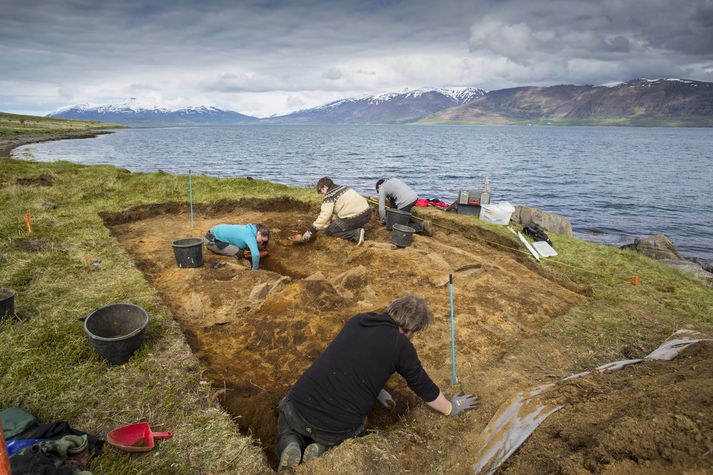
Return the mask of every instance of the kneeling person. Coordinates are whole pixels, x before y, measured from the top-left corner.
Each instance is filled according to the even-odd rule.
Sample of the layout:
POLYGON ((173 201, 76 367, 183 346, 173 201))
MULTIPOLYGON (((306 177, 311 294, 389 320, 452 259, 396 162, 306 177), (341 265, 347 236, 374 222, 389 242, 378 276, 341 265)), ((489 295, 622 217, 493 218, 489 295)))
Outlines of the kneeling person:
POLYGON ((364 226, 370 221, 372 214, 371 209, 366 199, 351 188, 343 185, 337 185, 328 177, 322 177, 316 185, 317 192, 324 196, 319 215, 315 221, 303 235, 303 241, 309 241, 318 230, 324 229, 328 236, 334 236, 353 241, 359 246, 364 242, 365 231, 364 226))
POLYGON ((445 415, 455 416, 473 407, 478 398, 470 395, 455 396, 449 401, 432 381, 421 365, 415 349, 411 342, 412 335, 424 328, 432 321, 433 316, 424 299, 411 293, 391 303, 385 313, 360 313, 347 321, 340 332, 326 349, 300 377, 279 405, 277 454, 279 458, 279 470, 284 470, 317 457, 330 447, 340 444, 346 439, 360 435, 365 429, 367 416, 377 400, 386 406, 394 400, 383 388, 390 376, 396 371, 403 376, 411 389, 431 407, 445 415))
POLYGON ((250 250, 252 263, 252 269, 255 270, 259 268, 260 260, 260 244, 264 248, 267 244, 271 236, 271 232, 267 226, 263 224, 231 225, 233 224, 219 224, 210 229, 205 236, 205 242, 207 249, 218 254, 232 256, 242 260, 246 249, 250 250))
MULTIPOLYGON (((416 192, 404 182, 397 178, 392 178, 388 179, 379 179, 376 183, 375 188, 379 196, 379 202, 378 206, 380 223, 386 223, 386 204, 388 200, 390 208, 409 213, 416 204, 418 200, 418 196, 416 192)), ((409 221, 408 226, 413 228, 416 233, 422 233, 429 236, 433 235, 431 222, 427 220, 421 222, 411 219, 409 221)))

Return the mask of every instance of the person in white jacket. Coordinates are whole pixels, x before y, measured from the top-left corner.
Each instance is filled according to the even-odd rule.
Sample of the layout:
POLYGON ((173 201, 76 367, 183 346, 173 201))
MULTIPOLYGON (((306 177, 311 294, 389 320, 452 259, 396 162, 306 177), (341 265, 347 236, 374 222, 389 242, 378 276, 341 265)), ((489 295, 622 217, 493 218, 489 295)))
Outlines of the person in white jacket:
POLYGON ((365 233, 364 226, 371 220, 372 212, 366 199, 355 191, 347 186, 335 184, 329 177, 323 177, 317 182, 316 191, 324 196, 319 216, 302 236, 303 241, 310 241, 319 230, 325 230, 326 235, 338 237, 355 242, 360 246, 364 241, 365 233))

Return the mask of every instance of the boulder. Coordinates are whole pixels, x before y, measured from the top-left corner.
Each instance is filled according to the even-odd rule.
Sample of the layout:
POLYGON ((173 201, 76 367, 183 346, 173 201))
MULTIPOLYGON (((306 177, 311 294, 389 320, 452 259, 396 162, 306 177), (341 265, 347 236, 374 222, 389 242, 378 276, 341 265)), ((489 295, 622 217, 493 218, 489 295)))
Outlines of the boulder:
POLYGON ((367 282, 367 270, 364 266, 360 265, 346 271, 334 278, 332 282, 335 286, 339 286, 348 289, 355 289, 362 288, 367 282))
POLYGON ((692 274, 709 282, 713 283, 713 274, 703 269, 700 264, 693 262, 685 260, 671 259, 663 259, 659 261, 666 265, 692 274))
POLYGON ((248 300, 252 301, 256 301, 264 299, 268 295, 270 288, 268 283, 262 283, 254 286, 248 298, 248 300))
POLYGON ((684 261, 683 257, 678 252, 673 244, 667 236, 663 234, 657 235, 645 238, 635 238, 634 243, 622 247, 625 248, 629 248, 656 260, 667 260, 684 261))
POLYGON ((269 291, 269 293, 275 292, 280 290, 283 288, 293 280, 288 276, 283 276, 275 282, 272 286, 269 291))
POLYGON ((525 226, 531 223, 535 223, 547 231, 552 232, 567 237, 573 237, 572 223, 567 218, 535 208, 520 206, 516 206, 515 211, 511 218, 511 222, 525 226))
POLYGON ((305 278, 304 280, 311 281, 327 280, 326 279, 326 278, 322 272, 318 271, 313 274, 305 278))

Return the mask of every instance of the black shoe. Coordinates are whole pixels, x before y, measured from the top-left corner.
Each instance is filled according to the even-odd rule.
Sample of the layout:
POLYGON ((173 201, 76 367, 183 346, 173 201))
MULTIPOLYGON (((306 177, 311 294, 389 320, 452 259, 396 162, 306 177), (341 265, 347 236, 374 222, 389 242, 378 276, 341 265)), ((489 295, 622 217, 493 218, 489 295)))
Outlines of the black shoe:
POLYGON ((280 458, 277 472, 285 472, 290 470, 298 465, 300 461, 302 455, 299 443, 297 442, 291 442, 281 451, 280 458))

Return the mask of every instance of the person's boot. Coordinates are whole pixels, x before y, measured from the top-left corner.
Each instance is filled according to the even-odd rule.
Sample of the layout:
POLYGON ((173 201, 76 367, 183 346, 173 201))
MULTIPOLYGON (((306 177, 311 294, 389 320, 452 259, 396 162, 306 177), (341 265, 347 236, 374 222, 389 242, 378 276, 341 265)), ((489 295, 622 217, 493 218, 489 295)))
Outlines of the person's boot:
POLYGON ((281 451, 280 458, 277 472, 285 472, 297 466, 300 462, 302 455, 300 445, 298 442, 292 441, 281 451))
POLYGON ((303 456, 303 463, 316 459, 320 456, 326 451, 326 447, 323 445, 315 442, 308 445, 305 449, 303 456))

